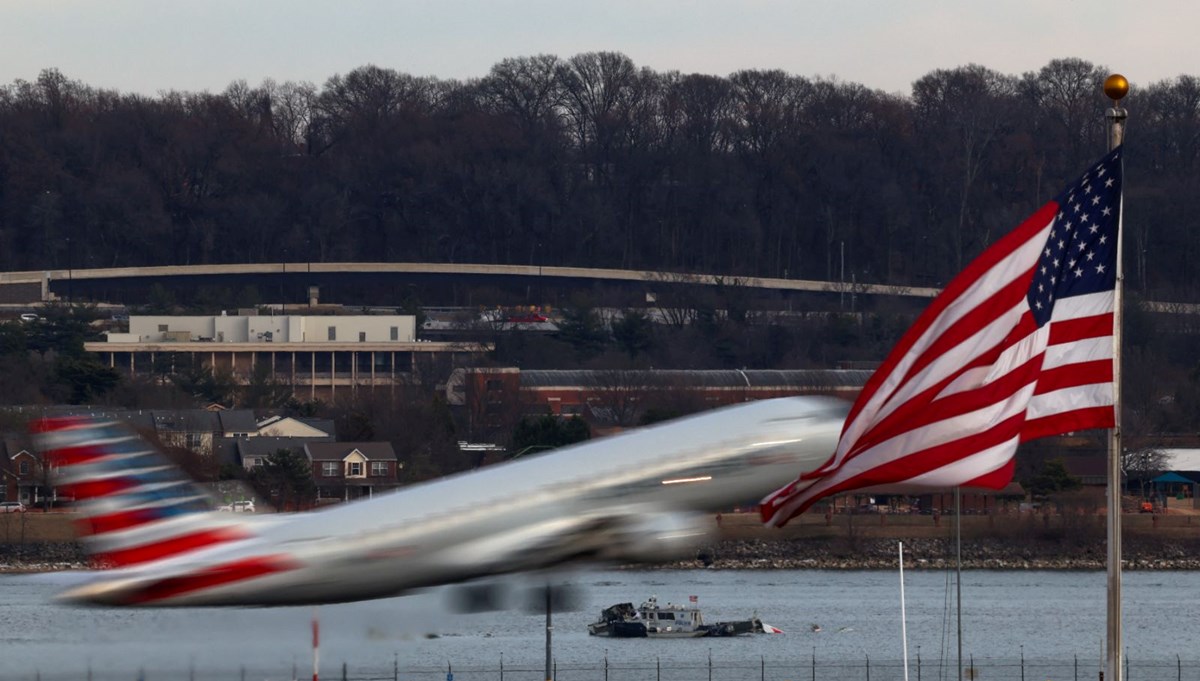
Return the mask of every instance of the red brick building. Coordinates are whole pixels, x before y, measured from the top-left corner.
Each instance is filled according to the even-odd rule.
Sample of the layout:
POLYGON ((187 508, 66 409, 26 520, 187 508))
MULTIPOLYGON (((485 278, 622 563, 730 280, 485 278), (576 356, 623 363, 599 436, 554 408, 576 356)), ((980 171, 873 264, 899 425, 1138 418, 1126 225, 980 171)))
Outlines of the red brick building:
POLYGON ((827 395, 853 400, 872 372, 868 370, 575 370, 523 370, 516 368, 470 368, 456 371, 447 384, 449 404, 465 406, 472 434, 485 435, 490 430, 507 428, 523 415, 547 414, 559 416, 582 416, 595 427, 631 427, 649 408, 687 413, 748 401, 798 395, 827 395))

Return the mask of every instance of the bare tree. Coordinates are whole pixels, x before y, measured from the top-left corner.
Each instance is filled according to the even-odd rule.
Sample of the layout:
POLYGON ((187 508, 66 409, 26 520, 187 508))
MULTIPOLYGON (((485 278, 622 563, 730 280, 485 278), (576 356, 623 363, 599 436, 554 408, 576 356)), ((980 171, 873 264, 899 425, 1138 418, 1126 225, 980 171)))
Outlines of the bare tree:
POLYGON ((1121 468, 1127 480, 1137 480, 1139 484, 1142 498, 1147 497, 1147 490, 1151 480, 1164 472, 1169 465, 1170 461, 1169 455, 1162 450, 1154 447, 1143 447, 1135 449, 1127 449, 1121 456, 1121 468))
POLYGON ((596 405, 608 409, 611 413, 616 426, 627 427, 636 424, 647 404, 648 398, 655 389, 650 379, 651 371, 613 369, 596 372, 596 405))

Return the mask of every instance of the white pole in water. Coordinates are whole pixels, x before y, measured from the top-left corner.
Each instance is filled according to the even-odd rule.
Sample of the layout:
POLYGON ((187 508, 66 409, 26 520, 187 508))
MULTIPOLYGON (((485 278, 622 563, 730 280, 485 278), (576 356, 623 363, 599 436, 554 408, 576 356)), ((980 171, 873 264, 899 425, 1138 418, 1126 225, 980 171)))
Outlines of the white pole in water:
POLYGON ((909 667, 907 643, 906 620, 904 583, 904 565, 903 542, 899 542, 899 565, 900 587, 901 613, 902 637, 904 676, 904 681, 908 681, 909 677, 909 667))
MULTIPOLYGON (((1122 608, 1121 589, 1122 553, 1121 512, 1121 461, 1122 447, 1121 418, 1121 359, 1123 312, 1123 196, 1118 212, 1117 256, 1113 308, 1113 396, 1114 426, 1110 432, 1108 452, 1107 557, 1107 626, 1106 675, 1102 679, 1122 681, 1122 608)), ((1127 113, 1120 105, 1120 100, 1128 93, 1128 82, 1122 75, 1112 74, 1104 83, 1104 93, 1114 102, 1106 116, 1110 122, 1109 147, 1110 151, 1122 144, 1127 113)))
POLYGON ((314 606, 312 618, 312 638, 313 660, 313 681, 319 681, 319 631, 318 608, 314 606))

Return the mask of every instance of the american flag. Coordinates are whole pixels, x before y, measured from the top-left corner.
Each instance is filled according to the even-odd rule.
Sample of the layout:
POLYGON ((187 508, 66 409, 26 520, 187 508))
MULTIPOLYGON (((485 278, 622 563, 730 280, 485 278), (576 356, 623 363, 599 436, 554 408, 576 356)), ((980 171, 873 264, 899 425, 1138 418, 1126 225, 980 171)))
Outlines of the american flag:
POLYGON ((764 499, 761 510, 764 523, 780 526, 825 496, 880 484, 904 484, 928 489, 961 485, 1000 489, 1012 479, 1014 453, 1019 442, 1081 429, 1113 427, 1113 319, 1121 190, 1121 147, 1116 148, 1056 197, 973 261, 932 302, 864 387, 848 416, 835 452, 825 464, 764 499))

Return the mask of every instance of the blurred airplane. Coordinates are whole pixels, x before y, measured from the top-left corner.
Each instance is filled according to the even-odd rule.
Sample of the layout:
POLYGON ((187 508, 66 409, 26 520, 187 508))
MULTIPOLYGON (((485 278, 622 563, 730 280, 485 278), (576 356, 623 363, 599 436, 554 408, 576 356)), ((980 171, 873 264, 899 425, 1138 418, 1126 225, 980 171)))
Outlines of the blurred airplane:
POLYGON ((398 595, 413 590, 517 572, 540 570, 578 561, 618 563, 666 561, 686 556, 712 537, 714 513, 757 500, 825 462, 836 445, 847 407, 833 399, 792 397, 745 403, 412 486, 390 493, 309 513, 257 515, 214 512, 210 498, 142 439, 118 422, 85 418, 45 419, 31 427, 79 508, 84 546, 101 570, 60 596, 65 601, 125 606, 293 605, 349 601, 398 595))

